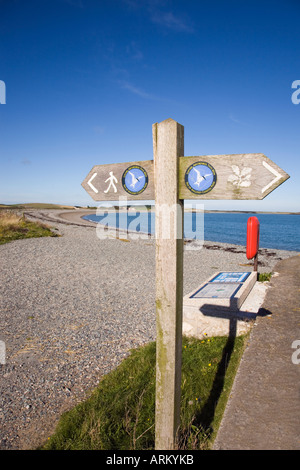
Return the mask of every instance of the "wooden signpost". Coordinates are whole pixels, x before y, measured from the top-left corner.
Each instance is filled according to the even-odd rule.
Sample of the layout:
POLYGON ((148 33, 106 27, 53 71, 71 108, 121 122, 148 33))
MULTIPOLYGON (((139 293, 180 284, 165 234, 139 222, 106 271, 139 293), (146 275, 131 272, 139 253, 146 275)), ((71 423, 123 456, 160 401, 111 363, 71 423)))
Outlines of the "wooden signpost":
POLYGON ((158 450, 174 450, 179 425, 180 403, 182 329, 183 277, 183 199, 263 199, 290 176, 263 154, 214 155, 184 157, 184 127, 171 118, 152 125, 154 160, 111 164, 94 166, 81 184, 95 201, 113 201, 125 196, 130 200, 155 200, 156 246, 156 380, 155 445, 158 450), (161 229, 165 219, 170 216, 170 209, 172 213, 172 229, 167 237, 163 236, 161 229))

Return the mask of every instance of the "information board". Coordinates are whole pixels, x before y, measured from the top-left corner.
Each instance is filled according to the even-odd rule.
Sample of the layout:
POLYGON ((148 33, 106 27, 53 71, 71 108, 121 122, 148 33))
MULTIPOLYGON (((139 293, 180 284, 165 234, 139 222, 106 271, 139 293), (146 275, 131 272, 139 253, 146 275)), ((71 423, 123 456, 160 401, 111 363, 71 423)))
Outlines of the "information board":
POLYGON ((209 282, 216 282, 221 283, 219 282, 230 283, 238 283, 243 282, 247 279, 250 274, 250 272, 221 272, 214 278, 209 282))
POLYGON ((209 282, 198 290, 195 294, 194 294, 189 298, 230 298, 234 296, 241 286, 241 283, 225 283, 223 282, 219 283, 213 282, 209 282))

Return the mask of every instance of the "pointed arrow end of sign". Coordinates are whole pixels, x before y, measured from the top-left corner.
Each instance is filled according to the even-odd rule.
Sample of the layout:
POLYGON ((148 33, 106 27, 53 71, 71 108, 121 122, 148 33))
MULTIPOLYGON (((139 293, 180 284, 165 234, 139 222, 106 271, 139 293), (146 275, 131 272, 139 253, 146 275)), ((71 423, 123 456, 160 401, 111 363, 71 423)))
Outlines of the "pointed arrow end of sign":
POLYGON ((97 194, 98 193, 98 189, 96 189, 94 185, 93 186, 92 182, 97 175, 97 174, 98 173, 94 172, 87 182, 87 183, 92 190, 97 194))
POLYGON ((272 175, 272 179, 261 189, 262 199, 288 179, 290 178, 290 175, 289 175, 283 170, 265 156, 264 155, 265 158, 262 163, 265 169, 272 175))
POLYGON ((96 181, 95 179, 97 175, 97 172, 95 168, 93 168, 88 174, 84 180, 81 184, 84 189, 89 193, 91 197, 96 196, 99 192, 99 190, 97 188, 97 184, 94 182, 96 181))

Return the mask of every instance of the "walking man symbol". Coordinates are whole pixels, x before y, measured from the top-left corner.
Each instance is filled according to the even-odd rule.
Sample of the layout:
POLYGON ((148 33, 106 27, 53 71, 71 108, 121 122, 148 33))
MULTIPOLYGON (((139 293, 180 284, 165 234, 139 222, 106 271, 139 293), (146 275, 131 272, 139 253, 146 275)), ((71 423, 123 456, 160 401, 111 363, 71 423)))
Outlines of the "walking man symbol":
POLYGON ((117 178, 113 175, 113 171, 110 171, 109 173, 110 177, 104 182, 109 182, 107 189, 103 192, 106 193, 110 190, 111 186, 116 194, 117 191, 117 187, 116 189, 115 183, 119 183, 118 182, 117 178))

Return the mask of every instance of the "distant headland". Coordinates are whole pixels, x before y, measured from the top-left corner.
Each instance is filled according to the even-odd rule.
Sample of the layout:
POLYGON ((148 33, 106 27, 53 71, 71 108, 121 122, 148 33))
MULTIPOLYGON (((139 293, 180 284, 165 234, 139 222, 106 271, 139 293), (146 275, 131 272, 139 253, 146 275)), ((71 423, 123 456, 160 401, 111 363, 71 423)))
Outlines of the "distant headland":
MULTIPOLYGON (((104 210, 108 210, 112 209, 117 210, 120 206, 114 205, 110 206, 112 207, 103 206, 102 207, 100 203, 99 206, 90 206, 70 205, 47 203, 20 203, 16 204, 0 204, 0 209, 31 210, 35 209, 40 210, 44 209, 53 210, 57 209, 60 210, 88 210, 95 211, 100 208, 104 210)), ((278 211, 267 211, 235 210, 205 210, 200 212, 209 213, 233 213, 256 214, 279 214, 296 215, 300 215, 300 212, 278 211)), ((146 204, 145 205, 141 204, 142 205, 129 205, 127 206, 137 211, 140 210, 154 210, 154 205, 146 204)), ((185 211, 189 212, 194 211, 199 212, 194 209, 190 208, 186 208, 185 211)), ((123 206, 120 207, 124 210, 127 208, 123 206)))

